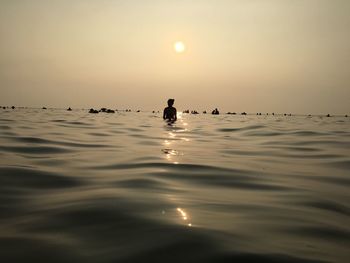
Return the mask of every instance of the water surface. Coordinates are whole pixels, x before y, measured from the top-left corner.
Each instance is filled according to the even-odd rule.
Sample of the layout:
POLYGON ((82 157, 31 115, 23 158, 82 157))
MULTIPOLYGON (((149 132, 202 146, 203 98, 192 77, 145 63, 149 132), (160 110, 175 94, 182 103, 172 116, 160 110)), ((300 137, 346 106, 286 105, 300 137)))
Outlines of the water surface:
POLYGON ((163 122, 160 114, 144 113, 89 114, 83 110, 68 111, 55 109, 42 110, 32 109, 0 110, 0 258, 5 262, 133 262, 244 262, 248 260, 258 262, 348 262, 350 239, 350 172, 350 119, 343 117, 326 118, 322 117, 290 116, 181 115, 176 123, 170 126, 163 122))

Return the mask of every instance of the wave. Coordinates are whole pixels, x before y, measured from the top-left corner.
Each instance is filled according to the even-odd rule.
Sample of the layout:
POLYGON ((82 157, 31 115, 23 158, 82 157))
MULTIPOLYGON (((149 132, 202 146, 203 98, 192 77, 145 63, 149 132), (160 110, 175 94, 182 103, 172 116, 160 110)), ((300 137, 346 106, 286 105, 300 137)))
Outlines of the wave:
POLYGON ((183 115, 172 125, 165 124, 157 114, 143 113, 120 113, 112 115, 93 115, 81 111, 19 109, 15 111, 3 111, 0 120, 0 259, 5 262, 137 262, 311 262, 347 262, 350 233, 347 224, 350 215, 349 198, 350 179, 348 173, 350 166, 349 121, 340 122, 337 118, 308 118, 304 116, 276 117, 247 116, 243 117, 200 115, 183 115))

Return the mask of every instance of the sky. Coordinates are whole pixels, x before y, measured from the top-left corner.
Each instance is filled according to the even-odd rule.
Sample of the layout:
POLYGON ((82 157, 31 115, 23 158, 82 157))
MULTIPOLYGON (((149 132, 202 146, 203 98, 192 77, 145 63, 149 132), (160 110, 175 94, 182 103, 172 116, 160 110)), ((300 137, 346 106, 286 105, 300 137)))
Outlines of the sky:
POLYGON ((223 111, 270 112, 312 114, 320 113, 350 114, 350 1, 342 0, 112 0, 0 0, 0 105, 11 105, 35 107, 106 107, 124 109, 158 110, 164 107, 168 98, 174 98, 177 109, 211 110, 216 107, 223 111), (184 53, 176 53, 173 46, 176 41, 182 41, 186 48, 184 53))

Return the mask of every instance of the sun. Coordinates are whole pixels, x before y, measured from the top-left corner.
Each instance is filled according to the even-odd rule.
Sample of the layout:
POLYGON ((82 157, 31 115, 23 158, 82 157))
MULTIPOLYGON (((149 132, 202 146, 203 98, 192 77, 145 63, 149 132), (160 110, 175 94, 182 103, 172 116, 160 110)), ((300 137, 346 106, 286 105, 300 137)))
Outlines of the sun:
POLYGON ((178 41, 174 43, 174 48, 177 53, 182 53, 184 52, 186 48, 183 42, 182 41, 178 41))

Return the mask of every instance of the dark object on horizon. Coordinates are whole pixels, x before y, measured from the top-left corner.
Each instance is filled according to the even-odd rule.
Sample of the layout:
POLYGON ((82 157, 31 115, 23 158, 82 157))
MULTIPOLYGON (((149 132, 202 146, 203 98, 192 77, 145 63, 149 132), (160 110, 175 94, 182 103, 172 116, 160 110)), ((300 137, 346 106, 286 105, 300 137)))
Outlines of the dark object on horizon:
POLYGON ((46 107, 42 107, 42 109, 46 110, 47 108, 46 107))
POLYGON ((234 112, 228 112, 225 114, 232 115, 236 115, 236 113, 234 112))
POLYGON ((152 112, 153 113, 155 113, 154 109, 152 112))
POLYGON ((275 115, 273 112, 272 115, 275 115))
POLYGON ((72 111, 72 109, 70 107, 66 110, 68 111, 72 111))
POLYGON ((326 117, 331 117, 331 115, 329 114, 327 114, 326 117))
POLYGON ((91 113, 96 114, 100 112, 98 110, 94 110, 92 107, 89 111, 89 113, 91 113))
POLYGON ((10 107, 13 109, 15 109, 15 106, 10 107))
POLYGON ((346 119, 348 116, 349 115, 345 115, 346 119))
POLYGON ((309 114, 308 113, 308 117, 311 117, 313 115, 309 114))
POLYGON ((212 115, 219 115, 219 112, 217 108, 216 108, 212 111, 212 115))
POLYGON ((200 114, 195 110, 194 110, 190 112, 192 113, 190 114, 200 114))
POLYGON ((108 109, 104 112, 109 113, 115 113, 115 111, 110 109, 108 109))
POLYGON ((100 112, 106 112, 107 110, 107 108, 102 108, 101 107, 100 112))
POLYGON ((6 109, 5 105, 4 107, 1 108, 6 109))
POLYGON ((292 116, 291 112, 288 116, 292 116))
POLYGON ((207 114, 207 111, 203 111, 203 114, 207 114))
POLYGON ((138 114, 140 111, 141 110, 137 110, 138 114))
POLYGON ((285 114, 284 112, 284 116, 287 116, 286 112, 285 114))
POLYGON ((165 120, 172 121, 176 121, 177 119, 177 111, 175 107, 173 107, 174 101, 174 99, 168 99, 167 103, 168 105, 169 106, 165 108, 163 112, 163 119, 165 120))
POLYGON ((189 113, 191 111, 187 110, 184 110, 183 113, 189 113))
POLYGON ((247 113, 246 112, 242 112, 241 115, 247 115, 247 113))

